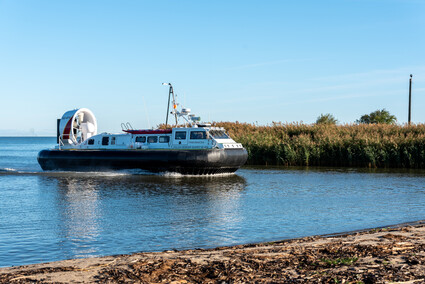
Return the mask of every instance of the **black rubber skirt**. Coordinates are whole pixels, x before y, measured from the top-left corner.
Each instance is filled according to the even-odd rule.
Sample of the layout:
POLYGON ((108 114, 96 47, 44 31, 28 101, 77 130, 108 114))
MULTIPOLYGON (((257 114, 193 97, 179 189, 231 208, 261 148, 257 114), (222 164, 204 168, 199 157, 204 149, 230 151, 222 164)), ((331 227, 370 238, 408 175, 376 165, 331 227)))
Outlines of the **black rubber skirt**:
POLYGON ((247 161, 247 150, 243 149, 217 149, 195 150, 44 150, 40 151, 37 158, 42 170, 86 171, 98 171, 128 169, 141 169, 153 172, 175 172, 183 174, 190 174, 199 175, 206 174, 229 173, 234 172, 247 161))

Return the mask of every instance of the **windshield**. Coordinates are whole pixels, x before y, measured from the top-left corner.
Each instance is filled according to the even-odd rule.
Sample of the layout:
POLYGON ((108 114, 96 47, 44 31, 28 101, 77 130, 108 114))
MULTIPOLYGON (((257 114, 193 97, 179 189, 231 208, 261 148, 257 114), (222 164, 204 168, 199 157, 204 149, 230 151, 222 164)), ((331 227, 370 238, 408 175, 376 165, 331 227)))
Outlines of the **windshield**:
POLYGON ((216 139, 230 139, 230 138, 224 131, 218 130, 212 130, 209 132, 212 137, 216 139))

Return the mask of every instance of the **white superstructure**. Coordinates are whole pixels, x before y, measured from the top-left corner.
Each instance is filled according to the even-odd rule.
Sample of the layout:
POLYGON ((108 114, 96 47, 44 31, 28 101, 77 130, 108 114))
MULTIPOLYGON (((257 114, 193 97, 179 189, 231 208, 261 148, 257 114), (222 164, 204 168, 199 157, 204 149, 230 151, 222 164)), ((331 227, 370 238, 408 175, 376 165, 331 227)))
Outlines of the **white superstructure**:
POLYGON ((221 149, 244 148, 241 144, 236 142, 227 135, 224 128, 218 127, 213 127, 209 124, 194 123, 194 119, 200 119, 190 114, 190 109, 183 108, 181 112, 176 111, 177 116, 185 118, 187 127, 175 127, 171 129, 143 130, 124 129, 124 133, 103 133, 97 134, 97 121, 93 113, 89 109, 84 108, 67 111, 62 117, 58 125, 58 138, 59 142, 56 149, 124 149, 137 150, 160 149, 221 149))

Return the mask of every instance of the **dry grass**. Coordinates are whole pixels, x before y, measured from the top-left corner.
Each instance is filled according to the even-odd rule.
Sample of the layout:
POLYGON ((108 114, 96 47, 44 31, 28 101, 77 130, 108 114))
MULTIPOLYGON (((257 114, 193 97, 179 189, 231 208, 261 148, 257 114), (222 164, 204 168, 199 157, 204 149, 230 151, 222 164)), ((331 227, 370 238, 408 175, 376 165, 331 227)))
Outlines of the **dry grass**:
POLYGON ((377 124, 371 125, 309 125, 300 123, 286 124, 273 122, 272 125, 264 126, 235 122, 215 122, 215 126, 224 127, 235 140, 243 144, 248 151, 249 155, 248 163, 262 165, 315 166, 341 166, 425 168, 425 124, 407 126, 395 125, 381 125, 377 124))

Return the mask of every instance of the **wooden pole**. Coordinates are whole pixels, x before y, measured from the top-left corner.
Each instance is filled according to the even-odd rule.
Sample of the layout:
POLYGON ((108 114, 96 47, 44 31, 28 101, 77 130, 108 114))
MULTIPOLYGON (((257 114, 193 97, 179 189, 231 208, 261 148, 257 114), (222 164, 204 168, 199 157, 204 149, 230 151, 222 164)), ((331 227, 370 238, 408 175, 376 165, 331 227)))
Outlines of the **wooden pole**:
POLYGON ((409 85, 409 98, 408 119, 408 125, 412 124, 411 123, 411 95, 412 79, 412 74, 410 74, 409 85))

